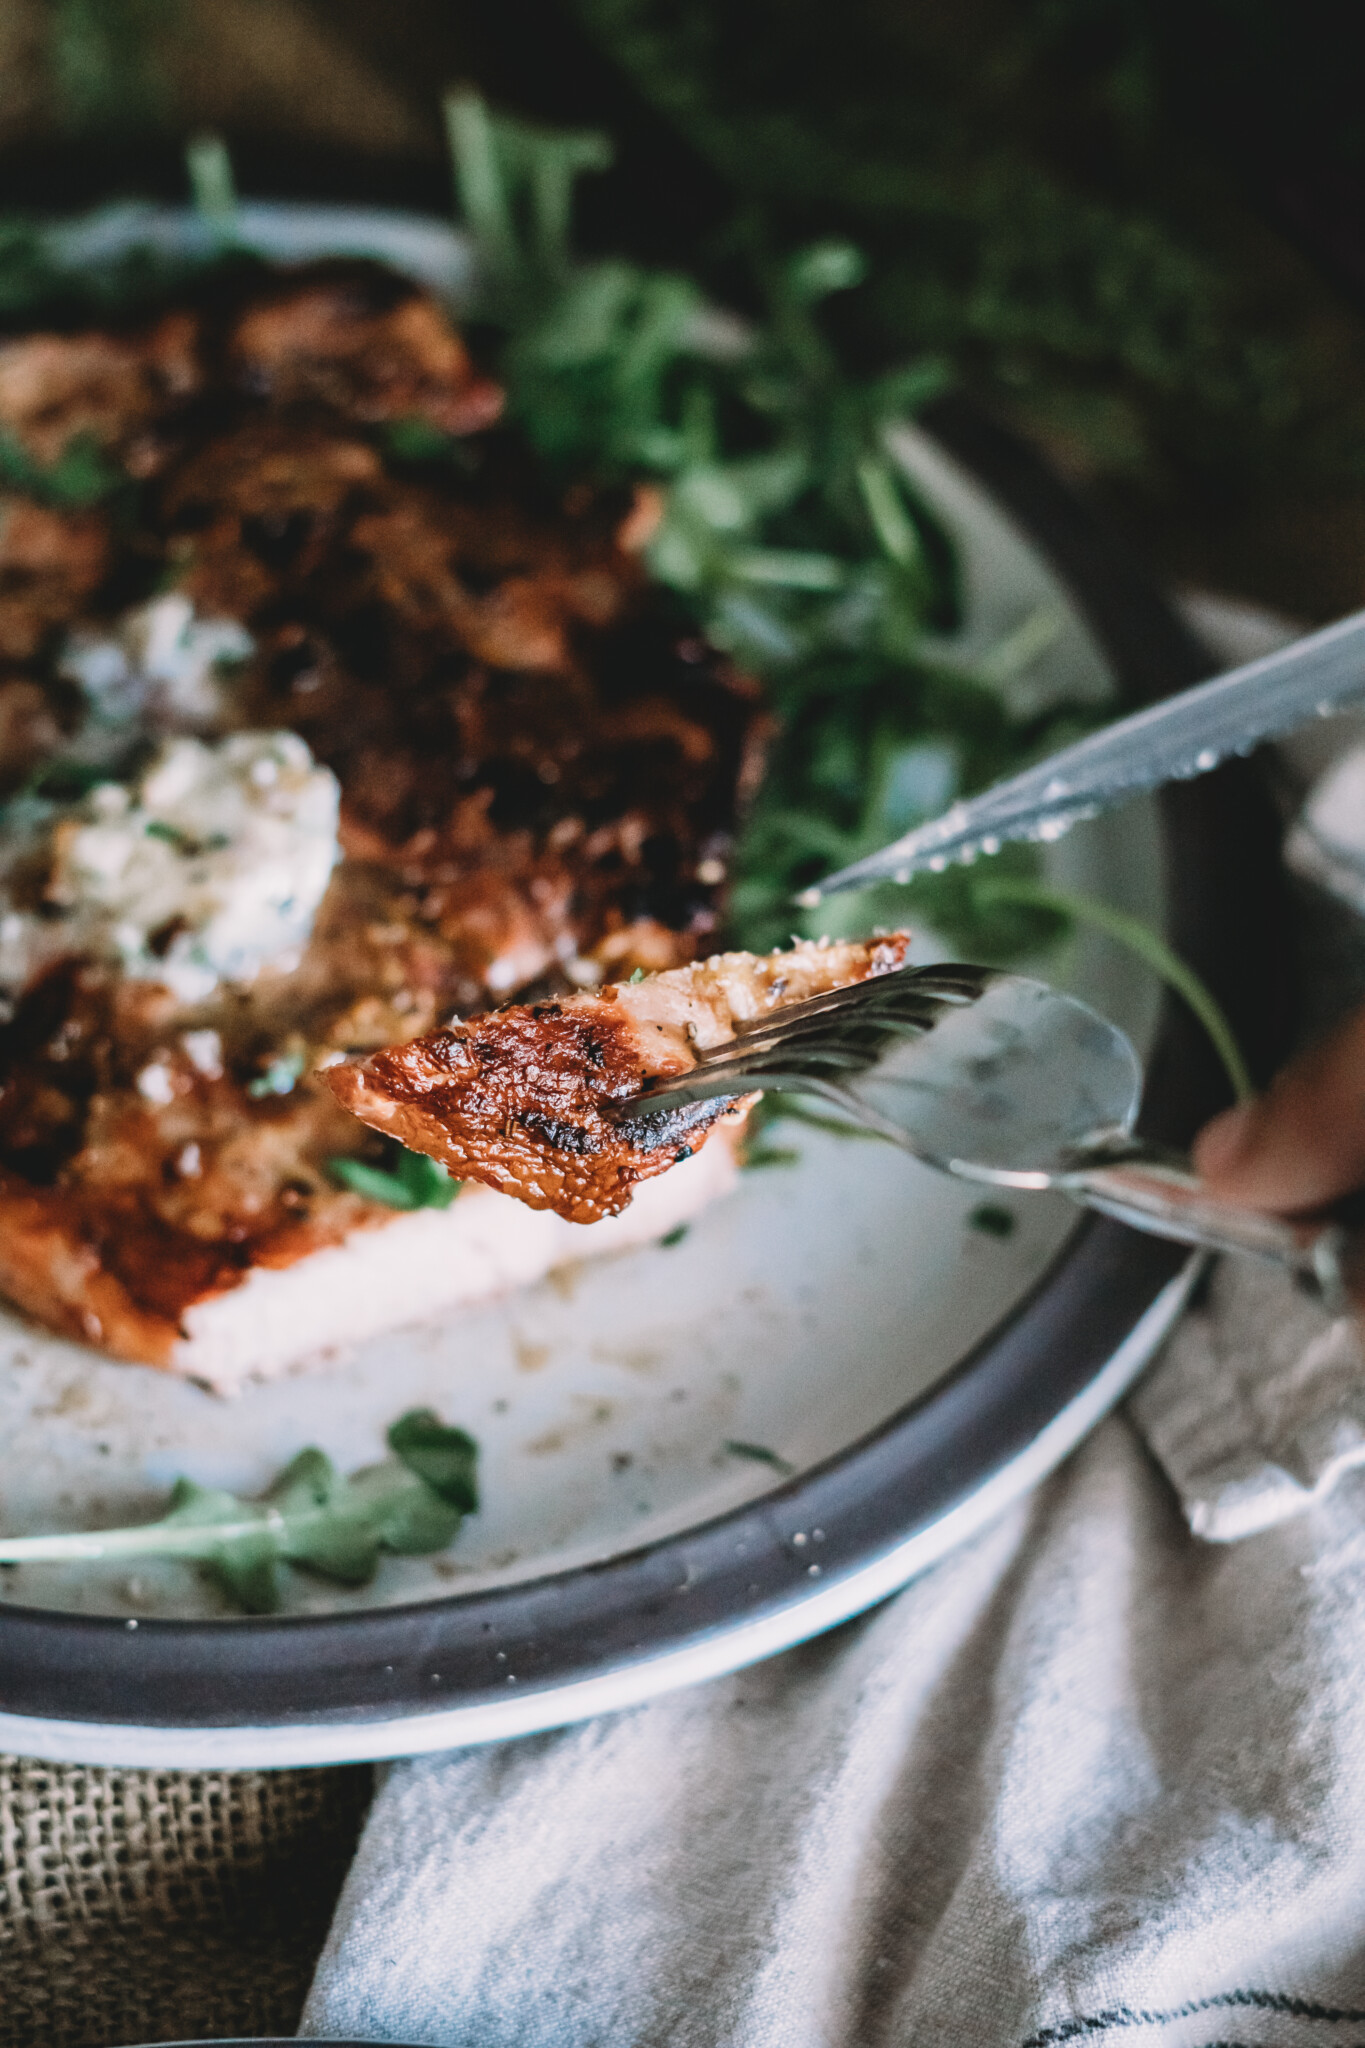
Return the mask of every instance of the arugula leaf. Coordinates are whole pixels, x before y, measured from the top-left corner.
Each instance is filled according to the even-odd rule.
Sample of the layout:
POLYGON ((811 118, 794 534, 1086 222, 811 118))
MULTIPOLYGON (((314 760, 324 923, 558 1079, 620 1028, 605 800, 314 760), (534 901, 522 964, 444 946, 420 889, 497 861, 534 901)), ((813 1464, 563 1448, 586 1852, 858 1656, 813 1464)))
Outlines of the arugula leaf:
POLYGON ((399 462, 423 463, 459 456, 460 440, 420 416, 393 420, 381 429, 380 440, 385 452, 399 462))
POLYGON ((974 1208, 967 1217, 968 1226, 994 1239, 1004 1240, 1012 1236, 1018 1222, 1012 1211, 999 1204, 983 1203, 974 1208))
MULTIPOLYGON (((961 612, 954 548, 895 457, 894 430, 945 385, 946 365, 929 357, 865 378, 845 370, 822 322, 828 298, 861 287, 867 264, 853 245, 833 238, 780 254, 748 237, 757 317, 745 323, 709 307, 695 279, 618 260, 579 261, 571 247, 570 201, 574 178, 611 160, 602 138, 551 135, 495 114, 467 92, 446 107, 459 201, 487 282, 481 311, 503 336, 497 369, 509 392, 509 411, 543 461, 565 478, 651 479, 664 511, 646 552, 652 576, 678 593, 708 637, 764 680, 781 729, 733 863, 732 922, 742 943, 762 949, 829 926, 832 913, 863 931, 885 907, 868 895, 804 914, 791 908, 802 888, 1044 750, 1089 715, 1075 705, 1030 722, 1009 716, 1002 691, 1008 672, 1038 657, 1056 625, 1030 618, 973 678, 931 659, 929 635, 952 630, 961 612)), ((915 903, 953 941, 1038 944, 1065 929, 1065 920, 1038 909, 985 910, 951 881, 928 878, 915 903)), ((1015 873, 1032 874, 1035 855, 1024 850, 1015 873)))
POLYGON ((464 1513, 476 1512, 479 1505, 476 1476, 478 1450, 474 1440, 460 1428, 444 1424, 430 1408, 407 1411, 386 1433, 390 1449, 444 1501, 464 1513))
POLYGON ((0 1564, 141 1556, 176 1557, 201 1564, 248 1613, 277 1612, 284 1593, 282 1566, 299 1566, 346 1585, 363 1585, 371 1579, 382 1553, 423 1554, 446 1547, 458 1532, 464 1516, 477 1510, 477 1446, 472 1438, 424 1408, 401 1416, 387 1432, 393 1459, 343 1478, 323 1451, 309 1447, 295 1457, 264 1496, 250 1501, 181 1477, 175 1482, 166 1514, 156 1522, 118 1530, 0 1539, 0 1564))
POLYGON ((40 465, 17 437, 7 430, 0 429, 0 483, 60 509, 78 509, 97 504, 129 486, 126 473, 109 461, 91 435, 79 432, 69 441, 54 465, 40 465))
POLYGON ((195 208, 201 219, 218 234, 229 235, 235 226, 237 199, 234 174, 228 149, 221 136, 206 132, 191 138, 185 148, 185 161, 195 208))
POLYGON ((41 300, 51 286, 52 274, 42 231, 37 223, 13 214, 0 215, 0 315, 10 315, 26 312, 41 300))
POLYGON ((398 1210, 409 1211, 427 1207, 445 1209, 456 1199, 462 1183, 453 1179, 439 1162, 399 1147, 393 1168, 380 1168, 361 1160, 342 1156, 327 1161, 328 1171, 339 1184, 364 1198, 398 1210))

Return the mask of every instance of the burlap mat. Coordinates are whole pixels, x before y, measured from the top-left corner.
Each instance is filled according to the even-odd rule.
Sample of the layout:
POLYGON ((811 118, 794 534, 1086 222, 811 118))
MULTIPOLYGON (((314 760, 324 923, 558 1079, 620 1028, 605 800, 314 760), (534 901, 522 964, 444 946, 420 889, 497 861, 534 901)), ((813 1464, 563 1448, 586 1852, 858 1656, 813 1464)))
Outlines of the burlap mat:
POLYGON ((0 2048, 90 2048, 195 2037, 292 2033, 371 1791, 369 1769, 236 1774, 132 1772, 53 1766, 0 1757, 0 2048))

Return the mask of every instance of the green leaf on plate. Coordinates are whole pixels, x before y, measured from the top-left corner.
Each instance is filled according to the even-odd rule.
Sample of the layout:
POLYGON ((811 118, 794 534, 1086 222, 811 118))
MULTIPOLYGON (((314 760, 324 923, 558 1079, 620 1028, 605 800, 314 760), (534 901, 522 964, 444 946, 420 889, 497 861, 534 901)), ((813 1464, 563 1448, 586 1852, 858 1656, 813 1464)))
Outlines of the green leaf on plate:
POLYGON ((366 1199, 397 1210, 408 1211, 424 1208, 447 1209, 458 1195, 462 1184, 451 1177, 443 1166, 424 1155, 399 1148, 395 1165, 390 1169, 377 1167, 363 1160, 337 1156, 328 1161, 328 1171, 339 1184, 366 1199))
POLYGON ((478 1509, 476 1472, 478 1453, 476 1442, 461 1428, 444 1424, 430 1408, 409 1411, 391 1426, 386 1435, 390 1449, 442 1499, 466 1514, 478 1509))
POLYGON ((792 1476, 796 1469, 790 1462, 767 1446, 742 1440, 725 1440, 724 1447, 727 1453, 747 1461, 764 1464, 784 1476, 792 1476))
POLYGON ((412 1555, 444 1549, 457 1534, 465 1514, 477 1511, 477 1445, 465 1431, 445 1424, 429 1409, 400 1416, 387 1434, 394 1457, 345 1478, 323 1451, 312 1446, 296 1454, 264 1496, 246 1500, 182 1477, 175 1482, 166 1514, 156 1522, 121 1529, 0 1539, 0 1564, 165 1556, 200 1564, 247 1613, 272 1613, 282 1605, 285 1566, 298 1566, 352 1587, 369 1583, 383 1552, 412 1555))

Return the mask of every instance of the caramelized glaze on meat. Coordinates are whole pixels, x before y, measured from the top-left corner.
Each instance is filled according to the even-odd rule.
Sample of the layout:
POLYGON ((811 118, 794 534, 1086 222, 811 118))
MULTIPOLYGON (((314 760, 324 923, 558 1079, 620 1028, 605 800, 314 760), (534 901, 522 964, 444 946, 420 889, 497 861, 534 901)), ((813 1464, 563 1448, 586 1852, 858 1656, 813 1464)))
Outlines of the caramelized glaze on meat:
POLYGON ((723 1042, 738 1028, 788 1004, 901 966, 910 940, 904 933, 868 943, 806 944, 764 957, 736 953, 557 1003, 516 1005, 325 1070, 323 1078, 341 1103, 368 1124, 441 1161, 455 1177, 476 1179, 537 1208, 550 1208, 573 1222, 589 1223, 624 1209, 636 1184, 691 1156, 721 1117, 736 1113, 729 1102, 703 1102, 645 1142, 612 1121, 606 1111, 651 1076, 680 1074, 694 1063, 695 1053, 723 1042))
MULTIPOLYGON (((56 965, 26 996, 0 1037, 0 1290, 47 1323, 124 1356, 160 1364, 170 1355, 186 1307, 238 1283, 253 1264, 291 1263, 354 1229, 367 1205, 335 1185, 326 1168, 329 1158, 355 1151, 354 1128, 327 1092, 304 1074, 285 1097, 250 1093, 270 1048, 291 1039, 284 1026, 301 1018, 323 1033, 334 1020, 348 1043, 358 1021, 374 1041, 405 1019, 378 995, 358 1018, 358 985, 369 969, 382 984, 384 960, 362 929, 350 934, 351 979, 330 980, 322 1004, 308 1016, 309 985, 291 988, 276 1009, 230 997, 192 1013, 178 1012, 165 990, 72 961, 56 965)), ((324 963, 315 959, 309 981, 316 1001, 324 963)))
POLYGON ((535 987, 558 989, 689 962, 718 928, 734 826, 760 766, 764 721, 756 689, 647 582, 638 553, 660 508, 649 492, 550 485, 507 431, 486 432, 502 402, 436 301, 371 264, 316 265, 283 278, 244 274, 138 331, 39 334, 0 344, 0 425, 43 470, 87 442, 122 476, 113 512, 46 502, 46 484, 0 498, 0 680, 0 791, 16 786, 68 737, 81 714, 56 658, 69 625, 106 631, 124 608, 163 588, 184 591, 202 616, 240 620, 258 651, 224 689, 230 725, 295 729, 341 780, 343 855, 299 966, 186 1010, 160 990, 76 959, 53 960, 0 1029, 0 1290, 45 1322, 122 1356, 165 1363, 190 1305, 234 1286, 255 1266, 286 1265, 392 1213, 337 1186, 328 1161, 349 1154, 383 1166, 392 1154, 307 1069, 326 1053, 360 1054, 428 1033, 437 1021, 535 987), (305 1069, 284 1094, 261 1086, 280 1056, 305 1069))
POLYGON ((493 381, 477 374, 462 340, 432 301, 389 275, 335 265, 306 284, 285 286, 245 310, 227 336, 227 353, 234 375, 249 390, 286 405, 315 400, 365 423, 420 419, 456 436, 489 427, 502 411, 503 393, 493 381))
POLYGON ((131 474, 144 477, 157 463, 156 441, 145 436, 159 418, 199 390, 203 374, 198 351, 199 323, 194 313, 173 312, 142 333, 119 335, 94 330, 75 334, 39 333, 0 343, 0 422, 43 467, 55 465, 74 441, 82 438, 103 449, 121 453, 131 474))

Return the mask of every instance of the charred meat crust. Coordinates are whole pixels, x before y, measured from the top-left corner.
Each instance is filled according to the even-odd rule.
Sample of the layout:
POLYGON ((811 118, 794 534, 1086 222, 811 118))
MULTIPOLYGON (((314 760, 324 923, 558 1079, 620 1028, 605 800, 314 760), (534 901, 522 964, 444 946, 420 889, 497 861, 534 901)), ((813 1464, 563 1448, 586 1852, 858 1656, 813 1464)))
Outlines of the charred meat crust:
POLYGON ((474 1179, 581 1224, 621 1212, 636 1185, 692 1155, 720 1119, 744 1114, 751 1100, 704 1102, 660 1125, 620 1124, 607 1114, 610 1105, 634 1094, 646 1077, 686 1071, 699 1033, 722 1038, 745 1016, 779 1011, 790 982, 790 1001, 902 966, 909 938, 903 932, 879 941, 765 956, 727 955, 629 987, 609 987, 596 996, 510 1007, 325 1070, 323 1077, 340 1103, 368 1124, 439 1160, 456 1177, 474 1179))
POLYGON ((624 1209, 635 1185, 689 1156, 717 1120, 732 1109, 725 1101, 703 1105, 686 1142, 641 1145, 619 1131, 603 1112, 606 1104, 634 1092, 645 1073, 634 1029, 626 1018, 611 1016, 612 1005, 602 999, 584 1011, 552 1004, 510 1007, 472 1025, 441 1031, 415 1043, 372 1055, 364 1064, 332 1068, 324 1075, 342 1105, 414 1149, 439 1159, 457 1177, 471 1177, 538 1208, 551 1208, 574 1222, 587 1223, 624 1209))
POLYGON ((476 372, 461 338, 431 300, 389 276, 383 279, 359 267, 319 266, 308 283, 283 285, 250 304, 230 328, 224 349, 233 379, 246 390, 284 404, 316 402, 364 422, 419 419, 457 436, 492 426, 503 410, 504 394, 496 383, 476 372))
POLYGON ((203 1041, 186 1043, 185 1018, 168 1019, 164 993, 70 961, 51 969, 0 1033, 0 1291, 42 1321, 124 1357, 164 1364, 188 1306, 237 1286, 252 1266, 288 1264, 341 1239, 367 1219, 367 1205, 330 1182, 326 1159, 354 1149, 353 1129, 326 1091, 304 1076, 286 1099, 249 1095, 254 1023, 244 1005, 234 1038, 229 1016, 220 1014, 221 1071, 204 1071, 203 1041), (155 1101, 137 1084, 150 1070, 158 1080, 155 1101))
MULTIPOLYGON (((42 1321, 121 1356, 166 1364, 190 1305, 236 1286, 254 1266, 284 1266, 393 1213, 335 1185, 330 1158, 388 1156, 305 1069, 323 1053, 380 1047, 533 985, 673 967, 692 958, 718 928, 729 844, 761 763, 765 721, 756 689, 649 585, 638 556, 655 514, 631 489, 551 488, 495 419, 502 400, 433 299, 372 263, 330 262, 283 275, 239 272, 145 325, 0 341, 0 424, 39 473, 82 444, 121 477, 114 512, 57 505, 36 482, 0 496, 0 794, 21 785, 72 729, 77 692, 56 671, 62 635, 170 587, 250 628, 258 653, 231 685, 231 723, 298 731, 341 781, 343 854, 299 969, 185 1010, 78 961, 58 962, 0 1029, 0 1290, 42 1321), (286 1095, 261 1094, 261 1078, 282 1046, 304 1070, 286 1095), (187 1032, 219 1040, 222 1071, 204 1073, 186 1053, 187 1032), (152 1067, 165 1100, 151 1098, 139 1080, 152 1067)), ((526 1145, 591 1166, 582 1124, 553 1106, 522 1127, 526 1145)))

